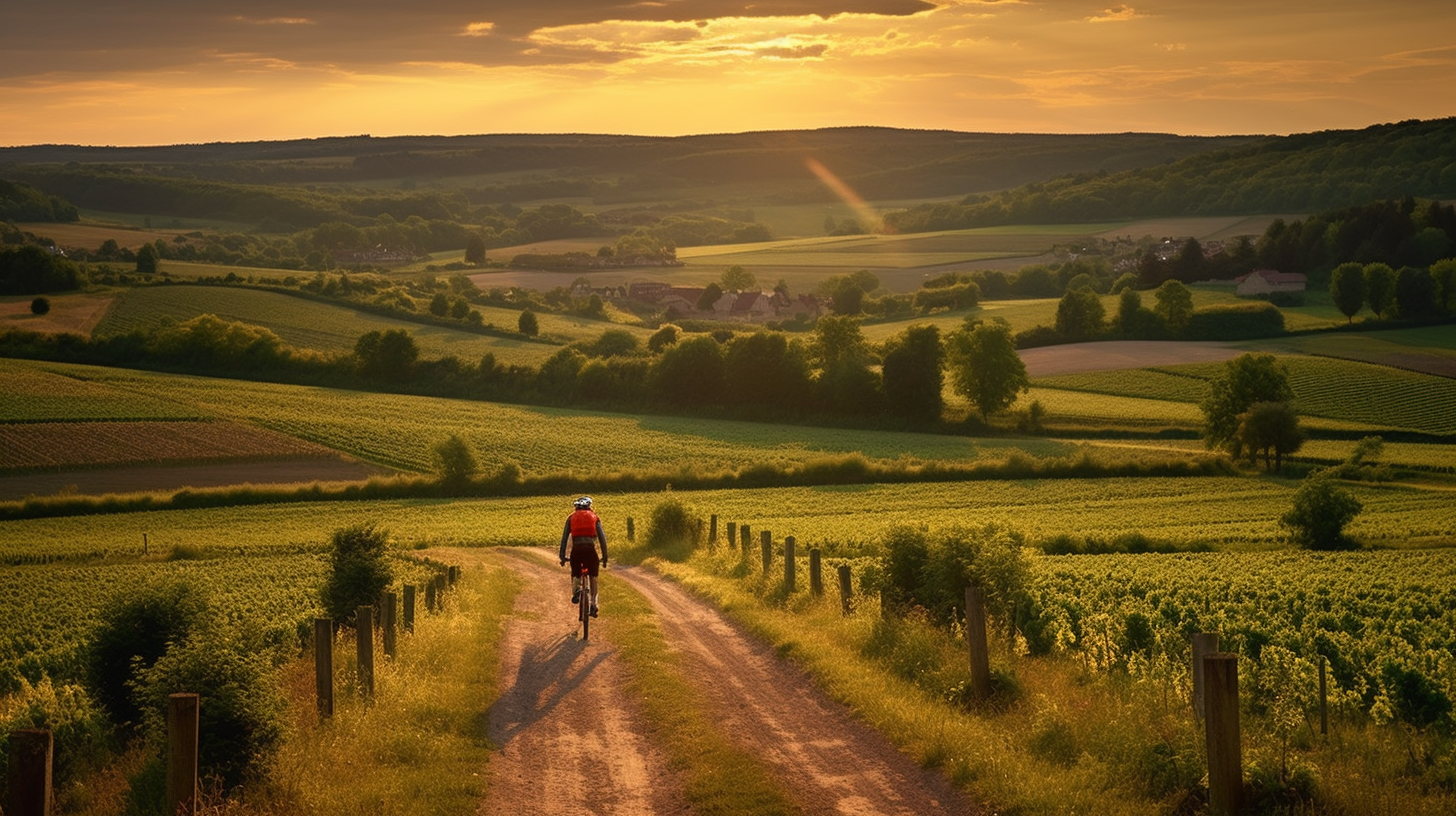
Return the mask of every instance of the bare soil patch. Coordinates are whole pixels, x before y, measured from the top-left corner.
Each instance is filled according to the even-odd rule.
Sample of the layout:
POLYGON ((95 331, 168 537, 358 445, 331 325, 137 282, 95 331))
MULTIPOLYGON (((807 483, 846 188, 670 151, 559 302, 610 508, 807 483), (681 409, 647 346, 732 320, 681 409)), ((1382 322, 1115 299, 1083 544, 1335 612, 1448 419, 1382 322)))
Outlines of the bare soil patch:
POLYGON ((1221 362, 1238 357, 1244 351, 1226 343, 1211 341, 1105 341, 1043 347, 1024 350, 1020 354, 1029 375, 1033 377, 1196 363, 1221 362))
POLYGON ((65 468, 149 464, 198 464, 206 462, 226 463, 230 460, 315 459, 339 456, 324 446, 268 429, 227 421, 97 421, 93 422, 41 422, 0 424, 0 469, 65 468))
POLYGON ((78 295, 46 295, 52 307, 46 315, 35 315, 31 313, 32 295, 20 298, 8 297, 0 299, 0 329, 12 328, 49 334, 60 333, 74 333, 88 336, 115 300, 114 296, 78 295))
POLYGON ((263 462, 228 462, 196 465, 144 466, 36 472, 0 477, 0 501, 15 501, 31 496, 47 496, 59 494, 102 495, 244 485, 287 485, 317 482, 354 482, 391 472, 378 466, 334 456, 326 458, 263 462))

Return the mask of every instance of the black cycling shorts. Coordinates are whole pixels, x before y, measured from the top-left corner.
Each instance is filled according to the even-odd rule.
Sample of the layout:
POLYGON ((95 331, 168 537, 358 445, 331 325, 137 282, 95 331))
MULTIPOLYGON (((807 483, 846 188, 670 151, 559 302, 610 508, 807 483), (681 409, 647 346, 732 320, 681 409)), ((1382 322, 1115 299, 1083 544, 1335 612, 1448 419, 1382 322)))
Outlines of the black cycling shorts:
POLYGON ((571 547, 569 559, 573 576, 579 575, 584 565, 591 577, 597 577, 599 573, 600 562, 594 538, 584 543, 574 542, 571 547))

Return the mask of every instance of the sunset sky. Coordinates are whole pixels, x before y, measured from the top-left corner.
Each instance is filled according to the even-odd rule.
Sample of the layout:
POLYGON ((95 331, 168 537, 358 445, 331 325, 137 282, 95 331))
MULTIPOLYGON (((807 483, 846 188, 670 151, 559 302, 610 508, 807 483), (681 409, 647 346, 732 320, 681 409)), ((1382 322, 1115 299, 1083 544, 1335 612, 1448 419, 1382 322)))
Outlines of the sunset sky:
POLYGON ((979 2, 959 0, 510 0, 288 0, 6 0, 0 8, 0 146, 46 143, 131 145, 351 135, 576 132, 663 135, 864 125, 1002 132, 1167 132, 1183 134, 1290 133, 1456 115, 1456 0, 1257 0, 1135 0, 1130 5, 1067 0, 979 2))

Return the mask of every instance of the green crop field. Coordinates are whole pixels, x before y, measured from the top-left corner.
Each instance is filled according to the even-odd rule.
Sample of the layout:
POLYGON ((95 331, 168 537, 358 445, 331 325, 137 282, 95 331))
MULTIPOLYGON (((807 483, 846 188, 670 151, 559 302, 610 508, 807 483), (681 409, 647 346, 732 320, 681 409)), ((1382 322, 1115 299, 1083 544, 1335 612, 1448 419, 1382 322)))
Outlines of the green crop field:
POLYGON ((0 423, 111 420, 188 420, 208 418, 211 414, 192 406, 182 405, 140 392, 118 388, 54 372, 36 364, 0 358, 0 423))

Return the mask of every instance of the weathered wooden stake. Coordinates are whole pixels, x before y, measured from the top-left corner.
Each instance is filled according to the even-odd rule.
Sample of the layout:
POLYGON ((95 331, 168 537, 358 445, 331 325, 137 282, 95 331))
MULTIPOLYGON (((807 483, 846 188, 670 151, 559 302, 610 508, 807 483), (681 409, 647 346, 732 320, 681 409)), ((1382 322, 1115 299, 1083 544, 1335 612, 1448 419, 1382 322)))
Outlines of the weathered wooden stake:
POLYGON ((629 516, 626 521, 627 539, 630 543, 635 541, 635 526, 634 519, 629 516))
POLYGON ((795 592, 796 584, 796 540, 794 536, 787 536, 784 541, 785 557, 785 585, 787 594, 791 595, 795 592))
POLYGON ((984 610, 984 590, 978 586, 969 586, 966 590, 966 634, 969 651, 972 691, 973 696, 977 699, 984 700, 991 695, 991 681, 986 632, 986 622, 984 610))
POLYGON ((843 615, 848 616, 851 614, 851 597, 852 593, 851 578, 851 568, 847 565, 840 565, 837 571, 841 597, 843 615))
POLYGON ((452 565, 447 568, 446 577, 448 586, 452 587, 457 583, 459 575, 459 566, 452 565))
POLYGON ((198 694, 170 694, 167 721, 168 745, 164 813, 191 816, 196 812, 198 788, 199 718, 200 702, 198 694))
POLYGON ((1206 686, 1206 740, 1208 761, 1209 797, 1210 812, 1219 816, 1232 816, 1240 812, 1242 793, 1242 772, 1237 659, 1236 654, 1218 652, 1204 656, 1204 675, 1206 686))
POLYGON ((403 627, 406 632, 413 632, 415 617, 416 595, 416 588, 413 584, 404 586, 403 605, 404 606, 402 619, 403 627))
POLYGON ((738 545, 736 534, 737 523, 729 521, 727 524, 726 534, 728 546, 733 549, 736 549, 738 545))
POLYGON ((1192 704, 1196 715, 1200 718, 1206 717, 1205 693, 1206 683, 1204 672, 1204 657, 1219 651, 1219 635, 1215 633, 1194 633, 1191 638, 1192 648, 1192 667, 1193 695, 1192 704))
MULTIPOLYGON (((771 569, 773 557, 772 540, 771 535, 768 531, 763 531, 760 538, 762 567, 764 575, 767 575, 771 569)), ((747 529, 745 526, 745 548, 747 544, 747 529)))
POLYGON ((50 816, 53 809, 53 763, 54 743, 52 731, 40 729, 20 729, 10 732, 8 775, 9 796, 3 812, 15 816, 50 816))
POLYGON ((436 588, 436 603, 438 609, 443 610, 447 586, 444 575, 437 574, 435 578, 436 588))
POLYGON ((381 626, 383 638, 383 650, 386 657, 391 659, 395 658, 397 653, 396 616, 397 599, 394 591, 387 591, 383 594, 381 608, 381 626))
POLYGON ((709 536, 708 538, 710 545, 716 543, 718 538, 718 517, 715 513, 710 515, 709 530, 709 536))
POLYGON ((149 551, 149 543, 148 534, 144 532, 143 537, 144 543, 143 550, 143 554, 147 555, 149 551))
POLYGON ((366 605, 358 607, 356 614, 356 625, 359 680, 362 694, 366 699, 373 696, 374 690, 374 608, 366 605))
POLYGON ((823 591, 821 554, 820 549, 816 547, 809 550, 810 574, 810 590, 812 595, 816 597, 822 597, 823 591))
POLYGON ((316 618, 314 622, 314 638, 317 705, 320 716, 324 718, 332 717, 333 711, 333 621, 328 618, 316 618))
POLYGON ((1327 736, 1328 732, 1327 680, 1326 656, 1320 654, 1318 669, 1319 691, 1320 729, 1321 736, 1327 736))
POLYGON ((750 526, 745 523, 740 525, 739 529, 741 540, 741 546, 744 551, 747 552, 751 542, 751 537, 750 526))
POLYGON ((425 587, 425 603, 426 611, 432 613, 436 610, 437 602, 436 582, 432 579, 426 582, 425 587))

